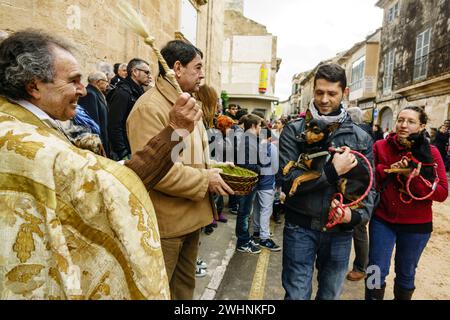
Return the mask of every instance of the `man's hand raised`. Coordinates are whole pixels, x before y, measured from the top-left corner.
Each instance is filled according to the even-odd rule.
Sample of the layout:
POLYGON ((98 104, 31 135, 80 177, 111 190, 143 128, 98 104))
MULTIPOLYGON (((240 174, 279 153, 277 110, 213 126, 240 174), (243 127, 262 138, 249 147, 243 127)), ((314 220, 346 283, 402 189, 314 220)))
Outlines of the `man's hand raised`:
POLYGON ((200 120, 202 116, 202 111, 200 107, 196 104, 196 100, 187 93, 184 93, 179 96, 169 114, 169 125, 175 130, 182 136, 186 136, 194 130, 195 125, 196 121, 200 120), (182 133, 184 130, 184 134, 182 133))

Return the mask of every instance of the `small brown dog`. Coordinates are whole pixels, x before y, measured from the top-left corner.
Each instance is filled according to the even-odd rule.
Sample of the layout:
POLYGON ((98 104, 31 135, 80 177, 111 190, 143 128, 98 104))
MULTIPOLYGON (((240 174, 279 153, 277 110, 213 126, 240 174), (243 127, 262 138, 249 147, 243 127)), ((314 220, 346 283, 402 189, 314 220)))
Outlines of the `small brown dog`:
POLYGON ((321 174, 319 170, 327 160, 329 154, 328 149, 328 137, 339 127, 339 123, 334 123, 328 124, 323 121, 313 119, 306 124, 306 129, 302 134, 301 138, 305 143, 305 153, 301 153, 297 161, 289 161, 283 169, 283 176, 287 175, 292 168, 299 168, 305 170, 305 172, 294 180, 289 193, 289 196, 293 196, 300 184, 319 178, 321 174))
MULTIPOLYGON (((283 175, 287 175, 292 168, 299 168, 305 171, 293 181, 289 194, 289 196, 293 196, 296 192, 299 185, 306 182, 314 180, 320 177, 322 169, 326 162, 332 157, 328 150, 330 146, 328 140, 329 136, 336 131, 340 124, 336 123, 327 124, 323 121, 313 119, 307 125, 306 129, 303 133, 301 138, 303 139, 306 152, 301 154, 297 162, 291 160, 283 169, 283 175)), ((367 188, 370 182, 370 175, 368 170, 363 164, 364 161, 358 161, 358 165, 339 178, 337 188, 344 198, 344 203, 349 203, 355 201, 363 195, 367 188)), ((351 208, 357 208, 362 206, 361 203, 351 208)))
POLYGON ((404 168, 392 168, 383 170, 387 173, 397 173, 405 176, 409 176, 415 168, 425 179, 431 182, 434 177, 434 168, 430 165, 434 163, 431 153, 430 143, 426 137, 424 131, 421 132, 412 134, 402 143, 406 146, 407 150, 411 152, 412 157, 409 159, 405 159, 408 163, 408 167, 404 168), (411 158, 414 158, 416 162, 412 161, 411 158))

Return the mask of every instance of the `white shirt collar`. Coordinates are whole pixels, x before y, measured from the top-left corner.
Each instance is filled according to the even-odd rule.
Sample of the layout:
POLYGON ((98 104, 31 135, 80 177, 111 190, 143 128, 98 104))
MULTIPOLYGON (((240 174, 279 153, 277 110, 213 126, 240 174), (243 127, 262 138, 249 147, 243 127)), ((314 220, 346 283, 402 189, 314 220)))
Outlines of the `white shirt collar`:
POLYGON ((64 133, 62 129, 60 124, 41 109, 28 101, 24 100, 16 100, 18 101, 13 101, 15 102, 24 108, 32 113, 48 126, 56 129, 64 133))
POLYGON ((44 120, 49 119, 53 121, 49 115, 39 108, 28 101, 24 100, 17 100, 15 102, 32 113, 36 116, 41 120, 44 120))

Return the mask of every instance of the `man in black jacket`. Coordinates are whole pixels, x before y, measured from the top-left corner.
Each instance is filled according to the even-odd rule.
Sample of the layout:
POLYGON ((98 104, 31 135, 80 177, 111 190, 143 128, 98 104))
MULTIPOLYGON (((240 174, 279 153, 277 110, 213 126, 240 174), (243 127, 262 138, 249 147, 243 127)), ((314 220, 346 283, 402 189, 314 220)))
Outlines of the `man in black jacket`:
POLYGON ((127 68, 128 77, 119 83, 110 96, 110 100, 108 100, 109 112, 109 137, 113 153, 116 160, 130 159, 131 151, 128 140, 126 128, 126 121, 135 103, 144 92, 143 86, 148 86, 151 81, 151 72, 148 63, 141 59, 135 58, 130 61, 127 68))
POLYGON ((89 75, 88 80, 89 84, 86 88, 87 92, 86 96, 82 97, 78 100, 78 104, 84 108, 88 114, 100 127, 100 138, 107 156, 109 157, 110 153, 108 133, 108 110, 106 100, 104 94, 106 91, 108 84, 107 76, 101 72, 96 72, 89 75))
POLYGON ((116 63, 114 66, 114 70, 115 76, 111 79, 110 84, 111 88, 115 88, 119 82, 124 80, 127 76, 127 64, 125 63, 116 63))
MULTIPOLYGON (((286 292, 285 299, 310 299, 312 292, 312 278, 315 263, 318 270, 318 280, 319 284, 316 299, 339 299, 348 266, 351 247, 353 226, 369 221, 373 207, 376 193, 373 188, 363 202, 362 209, 338 209, 335 218, 343 218, 342 222, 327 230, 328 216, 331 208, 337 204, 333 197, 337 190, 338 179, 358 164, 357 160, 348 148, 361 152, 373 163, 372 140, 368 134, 352 122, 342 103, 343 98, 348 92, 345 70, 336 64, 329 64, 320 66, 314 79, 314 98, 309 108, 313 118, 330 123, 338 123, 339 127, 328 139, 329 146, 344 147, 345 152, 330 155, 330 160, 323 166, 320 177, 315 180, 300 184, 295 194, 285 200, 286 223, 284 230, 282 283, 286 292)), ((305 129, 306 120, 302 118, 287 125, 282 132, 280 139, 280 170, 279 175, 284 193, 288 194, 294 179, 305 172, 301 169, 292 169, 286 176, 282 176, 282 170, 289 161, 298 159, 299 155, 304 152, 304 143, 300 137, 305 129)))

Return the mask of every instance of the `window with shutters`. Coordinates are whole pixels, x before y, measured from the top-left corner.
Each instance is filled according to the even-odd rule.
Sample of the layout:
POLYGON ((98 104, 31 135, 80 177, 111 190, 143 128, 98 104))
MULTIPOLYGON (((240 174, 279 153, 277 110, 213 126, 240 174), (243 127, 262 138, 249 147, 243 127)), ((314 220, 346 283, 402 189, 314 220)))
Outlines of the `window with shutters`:
POLYGON ((362 88, 364 77, 365 57, 366 56, 363 56, 353 63, 352 68, 352 82, 350 86, 352 92, 362 88))
POLYGON ((398 2, 392 6, 388 9, 388 14, 387 19, 388 23, 394 21, 394 20, 399 14, 399 4, 398 2))
POLYGON ((391 49, 384 57, 384 67, 383 88, 383 94, 388 94, 391 92, 392 88, 393 80, 393 76, 395 60, 395 53, 394 49, 391 49))
POLYGON ((427 29, 427 30, 418 35, 416 41, 415 63, 414 64, 414 80, 422 80, 426 78, 428 69, 428 60, 430 48, 431 29, 427 29))

